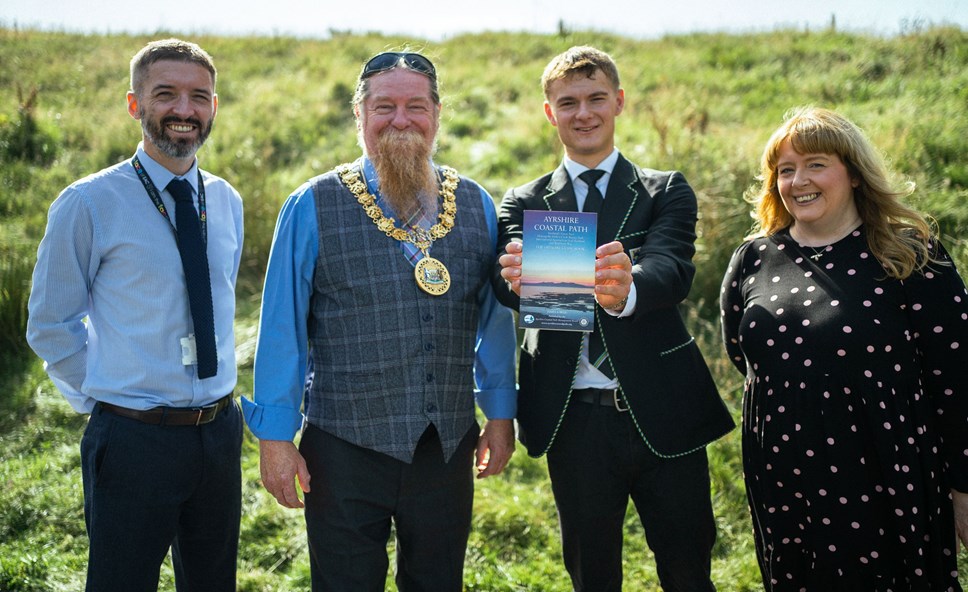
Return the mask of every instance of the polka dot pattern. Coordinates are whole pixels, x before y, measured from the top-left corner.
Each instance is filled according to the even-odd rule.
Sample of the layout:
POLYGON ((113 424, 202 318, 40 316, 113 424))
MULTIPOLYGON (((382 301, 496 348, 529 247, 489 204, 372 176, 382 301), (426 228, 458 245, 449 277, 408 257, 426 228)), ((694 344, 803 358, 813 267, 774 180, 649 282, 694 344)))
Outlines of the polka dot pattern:
MULTIPOLYGON (((744 471, 764 587, 770 592, 801 590, 958 590, 952 509, 947 487, 968 491, 968 362, 959 347, 968 341, 968 304, 964 284, 953 267, 936 266, 901 281, 890 279, 869 251, 862 228, 825 249, 817 261, 785 231, 743 244, 733 255, 721 292, 723 335, 729 358, 746 377, 743 407, 744 471)), ((938 258, 948 257, 941 244, 936 244, 938 258)))

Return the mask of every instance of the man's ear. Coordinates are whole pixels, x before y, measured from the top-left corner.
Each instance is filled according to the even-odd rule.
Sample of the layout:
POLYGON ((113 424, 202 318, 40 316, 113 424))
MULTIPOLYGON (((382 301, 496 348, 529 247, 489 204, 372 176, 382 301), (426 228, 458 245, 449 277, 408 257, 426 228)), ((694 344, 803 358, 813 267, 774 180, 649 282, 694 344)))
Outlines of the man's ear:
POLYGON ((557 121, 552 108, 549 102, 545 101, 544 104, 544 109, 546 117, 553 126, 557 127, 557 121))
POLYGON ((137 97, 133 91, 129 91, 126 96, 128 112, 131 117, 137 120, 141 119, 140 118, 140 113, 138 101, 137 97))

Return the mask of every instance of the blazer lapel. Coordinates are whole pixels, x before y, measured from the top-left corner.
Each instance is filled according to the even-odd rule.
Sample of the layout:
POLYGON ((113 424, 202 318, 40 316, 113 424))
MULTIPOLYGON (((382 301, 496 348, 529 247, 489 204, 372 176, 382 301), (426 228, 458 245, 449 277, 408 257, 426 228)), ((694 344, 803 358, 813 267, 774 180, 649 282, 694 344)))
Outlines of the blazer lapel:
POLYGON ((573 187, 566 169, 562 163, 553 173, 551 179, 546 188, 546 193, 542 198, 549 211, 577 211, 577 203, 573 187))
POLYGON ((602 244, 620 239, 623 235, 625 225, 632 211, 643 196, 640 194, 641 184, 635 169, 629 161, 620 154, 609 180, 604 201, 598 220, 597 243, 602 244))

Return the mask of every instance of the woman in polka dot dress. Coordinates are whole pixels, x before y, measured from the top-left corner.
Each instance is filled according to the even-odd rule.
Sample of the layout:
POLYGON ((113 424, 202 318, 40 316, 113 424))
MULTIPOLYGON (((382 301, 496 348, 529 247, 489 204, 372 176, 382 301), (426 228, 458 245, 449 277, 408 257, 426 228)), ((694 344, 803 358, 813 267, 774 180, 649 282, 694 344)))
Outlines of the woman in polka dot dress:
POLYGON ((723 283, 721 298, 724 340, 730 359, 746 377, 743 416, 744 472, 760 566, 767 591, 960 591, 956 562, 958 542, 968 540, 968 475, 968 299, 962 279, 925 219, 898 200, 908 192, 892 188, 880 157, 857 126, 831 111, 812 108, 797 110, 769 140, 762 161, 762 185, 755 196, 757 232, 734 253, 723 283))

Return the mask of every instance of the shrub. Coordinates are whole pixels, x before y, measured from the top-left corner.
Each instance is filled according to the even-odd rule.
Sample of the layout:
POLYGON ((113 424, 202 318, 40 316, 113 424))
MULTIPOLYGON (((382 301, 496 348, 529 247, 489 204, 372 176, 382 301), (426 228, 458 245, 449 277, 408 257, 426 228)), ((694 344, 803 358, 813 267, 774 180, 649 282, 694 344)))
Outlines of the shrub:
POLYGON ((8 117, 0 118, 0 162, 24 161, 32 164, 49 165, 57 156, 60 139, 56 130, 38 122, 35 114, 38 92, 36 86, 25 98, 21 88, 18 84, 17 91, 19 105, 16 117, 12 119, 8 117))

